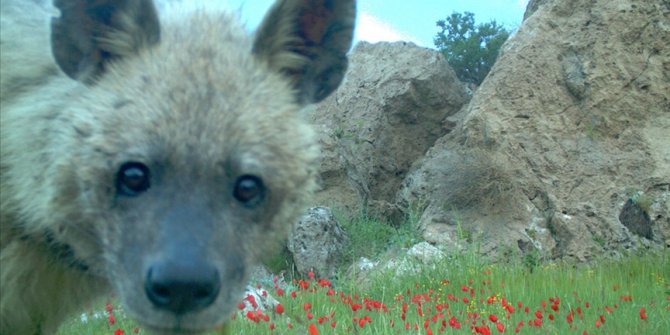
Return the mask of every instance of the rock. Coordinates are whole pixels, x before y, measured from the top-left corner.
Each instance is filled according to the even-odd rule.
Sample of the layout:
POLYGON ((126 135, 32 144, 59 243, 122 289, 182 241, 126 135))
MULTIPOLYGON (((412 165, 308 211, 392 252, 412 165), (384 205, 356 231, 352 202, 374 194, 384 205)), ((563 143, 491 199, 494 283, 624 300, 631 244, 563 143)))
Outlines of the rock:
POLYGON ((407 251, 407 255, 422 264, 432 264, 446 257, 445 253, 436 247, 427 242, 422 242, 413 246, 407 251))
POLYGON ((318 277, 325 278, 333 278, 339 262, 341 254, 348 242, 348 238, 328 207, 316 207, 310 209, 293 228, 288 241, 288 249, 292 254, 297 271, 306 276, 312 270, 318 277))
POLYGON ((670 246, 669 192, 670 174, 670 5, 664 0, 553 0, 534 2, 543 4, 503 46, 497 62, 466 108, 450 117, 453 130, 438 140, 408 173, 397 196, 397 204, 406 211, 419 208, 424 238, 439 245, 477 240, 484 254, 501 256, 518 253, 537 252, 544 258, 567 257, 583 261, 618 250, 670 246), (648 197, 646 208, 636 208, 630 190, 648 197))
POLYGON ((323 151, 321 166, 321 191, 316 195, 315 204, 324 204, 356 212, 362 209, 375 216, 398 220, 400 213, 394 205, 395 195, 412 163, 422 156, 433 143, 448 131, 443 123, 447 117, 457 112, 469 100, 464 87, 441 54, 434 50, 419 47, 406 42, 371 44, 361 41, 350 54, 350 68, 341 86, 336 92, 319 104, 313 114, 313 122, 320 130, 320 140, 323 151))
POLYGON ((427 242, 420 242, 408 249, 404 248, 399 251, 395 250, 389 250, 376 261, 363 257, 349 267, 348 274, 349 278, 355 278, 355 281, 361 285, 369 285, 370 279, 378 275, 387 273, 391 270, 395 276, 411 275, 422 271, 425 266, 434 267, 438 265, 440 261, 444 260, 448 256, 445 252, 427 242))
POLYGON ((523 18, 524 21, 539 9, 539 7, 552 1, 554 0, 529 0, 523 18))
POLYGON ((261 287, 248 285, 245 291, 244 296, 241 302, 244 305, 243 308, 239 308, 239 312, 241 317, 245 317, 247 312, 270 311, 274 311, 276 306, 279 304, 279 301, 274 298, 268 291, 261 287))

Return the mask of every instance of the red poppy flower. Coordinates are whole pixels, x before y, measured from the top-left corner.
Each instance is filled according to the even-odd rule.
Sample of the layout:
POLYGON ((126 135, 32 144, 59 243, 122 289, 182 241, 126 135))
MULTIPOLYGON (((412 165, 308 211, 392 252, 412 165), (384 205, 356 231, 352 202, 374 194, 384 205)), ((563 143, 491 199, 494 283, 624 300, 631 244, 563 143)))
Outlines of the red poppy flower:
POLYGON ((315 324, 314 323, 310 323, 308 327, 308 329, 309 335, 318 335, 319 333, 319 332, 315 324))
POLYGON ((497 330, 501 333, 503 333, 505 329, 504 325, 502 323, 498 322, 496 325, 497 330))

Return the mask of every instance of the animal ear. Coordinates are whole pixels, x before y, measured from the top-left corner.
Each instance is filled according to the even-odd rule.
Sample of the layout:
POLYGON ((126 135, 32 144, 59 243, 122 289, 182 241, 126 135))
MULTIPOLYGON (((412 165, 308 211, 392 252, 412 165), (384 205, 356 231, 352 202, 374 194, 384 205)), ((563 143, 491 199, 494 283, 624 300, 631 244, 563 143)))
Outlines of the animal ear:
POLYGON ((352 42, 356 11, 356 0, 278 0, 265 18, 256 35, 253 48, 254 54, 265 62, 273 69, 289 77, 297 91, 297 100, 303 104, 319 102, 333 92, 341 83, 348 65, 346 54, 350 48, 352 42))
POLYGON ((99 75, 104 72, 105 67, 108 62, 118 58, 134 55, 140 50, 158 42, 160 35, 160 27, 155 8, 151 0, 55 0, 54 5, 60 9, 61 15, 52 20, 52 31, 51 36, 52 52, 59 67, 69 76, 75 79, 90 83, 99 75))

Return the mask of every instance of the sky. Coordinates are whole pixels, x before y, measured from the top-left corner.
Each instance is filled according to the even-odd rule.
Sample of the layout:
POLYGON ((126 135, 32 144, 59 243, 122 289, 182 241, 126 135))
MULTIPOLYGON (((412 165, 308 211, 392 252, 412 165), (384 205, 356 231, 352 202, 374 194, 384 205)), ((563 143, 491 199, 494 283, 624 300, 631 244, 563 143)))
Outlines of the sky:
MULTIPOLYGON (((439 30, 436 25, 436 21, 444 19, 452 13, 468 11, 474 13, 476 24, 488 22, 494 20, 509 29, 516 29, 520 25, 528 0, 417 0, 413 1, 405 0, 358 0, 358 11, 356 39, 372 42, 385 41, 396 41, 400 40, 409 41, 424 47, 434 48, 433 39, 439 30)), ((233 10, 240 10, 242 18, 249 29, 255 29, 274 0, 223 0, 224 6, 233 10)))

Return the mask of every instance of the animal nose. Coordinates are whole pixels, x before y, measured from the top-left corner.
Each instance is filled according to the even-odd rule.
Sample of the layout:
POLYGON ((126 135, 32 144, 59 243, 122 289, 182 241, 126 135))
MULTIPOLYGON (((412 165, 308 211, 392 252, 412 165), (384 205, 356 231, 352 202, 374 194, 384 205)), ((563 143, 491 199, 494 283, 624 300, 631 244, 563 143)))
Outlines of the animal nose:
POLYGON ((197 311, 207 307, 215 301, 220 290, 220 274, 214 266, 203 264, 176 265, 165 262, 161 262, 149 267, 145 281, 145 291, 150 301, 158 308, 180 314, 197 311))

